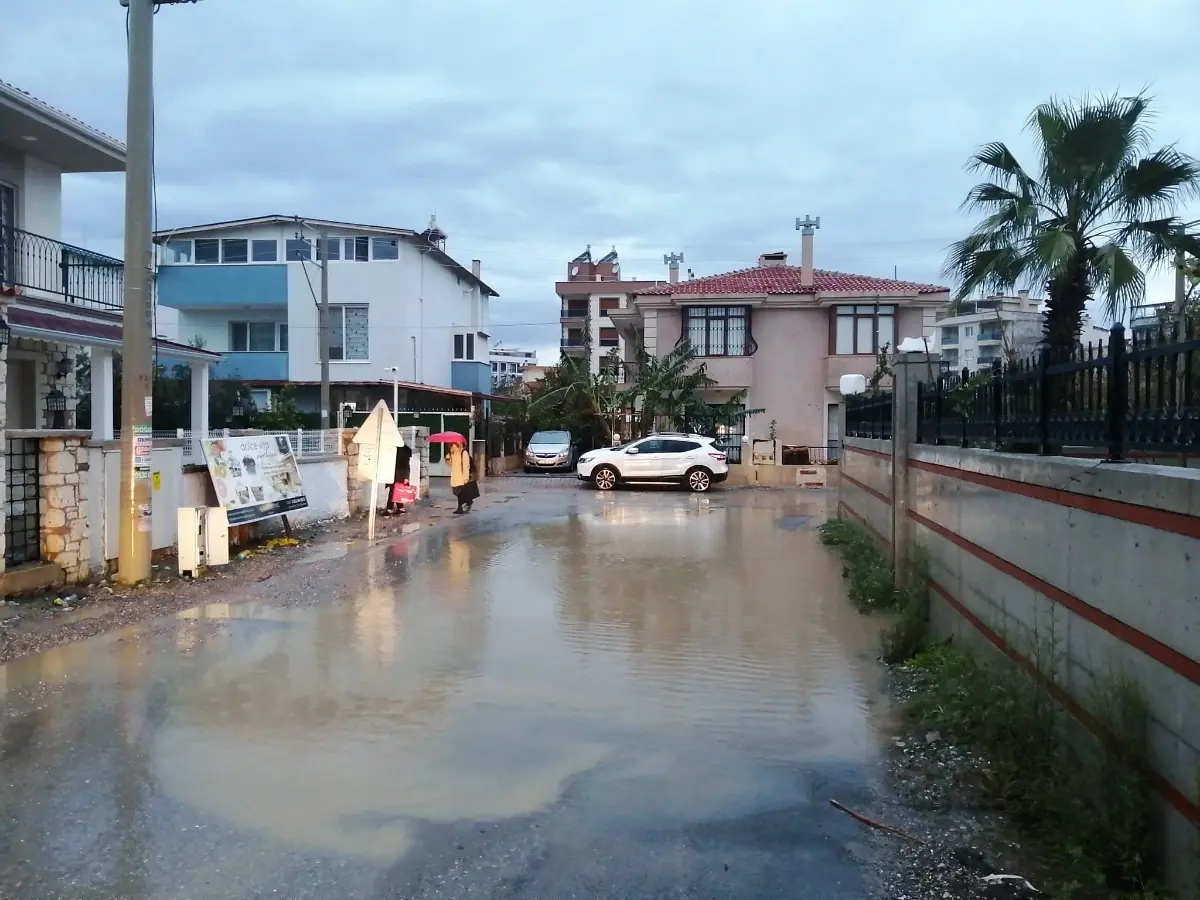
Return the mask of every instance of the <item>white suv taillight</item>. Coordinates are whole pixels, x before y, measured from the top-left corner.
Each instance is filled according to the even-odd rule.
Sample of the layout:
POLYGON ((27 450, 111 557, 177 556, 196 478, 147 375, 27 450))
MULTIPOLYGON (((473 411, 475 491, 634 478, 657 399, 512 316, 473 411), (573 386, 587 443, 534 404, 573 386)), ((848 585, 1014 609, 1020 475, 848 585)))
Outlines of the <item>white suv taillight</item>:
POLYGON ((710 451, 708 454, 710 457, 718 461, 722 462, 726 461, 726 453, 714 452, 710 451))

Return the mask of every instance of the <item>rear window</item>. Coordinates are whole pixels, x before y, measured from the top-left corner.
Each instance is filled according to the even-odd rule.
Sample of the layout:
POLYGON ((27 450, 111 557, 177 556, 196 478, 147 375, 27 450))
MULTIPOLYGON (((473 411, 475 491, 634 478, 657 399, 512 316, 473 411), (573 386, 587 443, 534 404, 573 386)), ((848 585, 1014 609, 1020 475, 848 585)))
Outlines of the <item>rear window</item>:
POLYGON ((570 433, 565 431, 549 431, 545 432, 536 432, 530 439, 529 444, 559 444, 570 443, 570 433))
POLYGON ((673 453, 681 453, 690 452, 700 448, 701 445, 698 442, 686 440, 666 440, 665 445, 664 452, 673 453))

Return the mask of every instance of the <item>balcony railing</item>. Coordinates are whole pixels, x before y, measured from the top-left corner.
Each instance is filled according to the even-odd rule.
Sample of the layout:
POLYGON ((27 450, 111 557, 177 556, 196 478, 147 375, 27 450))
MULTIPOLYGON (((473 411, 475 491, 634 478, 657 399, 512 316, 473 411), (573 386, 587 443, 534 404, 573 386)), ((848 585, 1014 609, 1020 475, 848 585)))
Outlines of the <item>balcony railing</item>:
POLYGON ((572 307, 564 306, 561 308, 560 319, 584 319, 588 317, 589 312, 587 307, 572 307))
POLYGON ((602 360, 600 364, 600 374, 611 376, 619 384, 635 382, 639 376, 640 370, 639 364, 630 362, 619 361, 615 363, 608 360, 602 360))
POLYGON ((9 284, 34 294, 42 293, 76 306, 115 312, 123 310, 123 280, 124 266, 121 260, 99 254, 10 226, 0 226, 0 284, 9 284))

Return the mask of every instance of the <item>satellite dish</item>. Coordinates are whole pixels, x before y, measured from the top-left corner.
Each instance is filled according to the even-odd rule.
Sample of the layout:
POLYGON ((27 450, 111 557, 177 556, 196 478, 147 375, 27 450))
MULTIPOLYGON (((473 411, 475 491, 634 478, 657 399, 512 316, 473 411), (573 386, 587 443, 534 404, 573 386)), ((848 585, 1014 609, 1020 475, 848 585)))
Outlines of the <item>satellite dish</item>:
POLYGON ((578 274, 579 272, 579 267, 577 266, 573 266, 570 271, 570 275, 574 276, 578 274))
POLYGON ((839 388, 842 395, 846 396, 865 393, 867 385, 866 377, 861 374, 847 374, 841 376, 839 382, 839 388))
POLYGON ((615 272, 619 272, 620 268, 620 267, 619 263, 618 263, 613 262, 613 271, 615 272))

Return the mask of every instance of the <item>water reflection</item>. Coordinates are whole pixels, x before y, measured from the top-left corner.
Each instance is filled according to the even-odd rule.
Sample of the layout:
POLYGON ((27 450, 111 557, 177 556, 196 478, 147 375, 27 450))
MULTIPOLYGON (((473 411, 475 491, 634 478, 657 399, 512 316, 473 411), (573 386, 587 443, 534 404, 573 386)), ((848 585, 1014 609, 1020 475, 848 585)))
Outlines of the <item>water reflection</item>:
MULTIPOLYGON (((348 554, 328 584, 354 584, 350 596, 312 605, 213 604, 183 613, 169 628, 137 630, 44 653, 0 669, 0 689, 13 701, 0 708, 0 807, 21 814, 0 816, 0 864, 25 879, 20 896, 58 896, 69 881, 88 887, 80 896, 206 896, 215 863, 250 897, 273 885, 297 852, 382 866, 405 856, 422 824, 505 819, 552 809, 576 776, 652 779, 654 804, 685 820, 754 806, 783 789, 759 769, 867 759, 874 751, 866 699, 872 691, 873 629, 844 603, 837 568, 809 531, 777 526, 805 510, 727 506, 706 499, 654 496, 597 504, 576 515, 467 536, 451 528, 396 540, 384 552, 348 554), (202 842, 197 823, 216 824, 230 836, 221 846, 202 842)), ((649 799, 600 790, 586 818, 649 799)))

